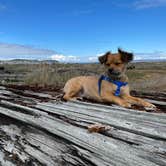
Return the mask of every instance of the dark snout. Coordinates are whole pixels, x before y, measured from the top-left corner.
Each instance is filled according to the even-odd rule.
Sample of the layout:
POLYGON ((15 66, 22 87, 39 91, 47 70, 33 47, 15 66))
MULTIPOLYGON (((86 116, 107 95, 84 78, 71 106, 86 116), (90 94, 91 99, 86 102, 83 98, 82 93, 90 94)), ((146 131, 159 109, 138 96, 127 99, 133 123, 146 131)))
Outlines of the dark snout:
POLYGON ((113 72, 113 68, 109 68, 108 70, 110 74, 111 73, 113 72))
POLYGON ((120 72, 113 69, 114 68, 109 68, 108 71, 109 73, 115 75, 119 75, 120 73, 120 72))

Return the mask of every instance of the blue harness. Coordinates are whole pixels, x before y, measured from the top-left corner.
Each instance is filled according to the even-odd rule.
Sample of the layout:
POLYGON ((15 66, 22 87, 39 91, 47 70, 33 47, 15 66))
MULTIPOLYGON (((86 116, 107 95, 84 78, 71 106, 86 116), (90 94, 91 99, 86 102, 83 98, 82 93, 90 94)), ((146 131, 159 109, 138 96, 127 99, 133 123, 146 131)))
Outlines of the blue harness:
POLYGON ((98 81, 98 92, 100 96, 101 92, 101 86, 102 80, 104 80, 112 83, 118 86, 117 87, 117 88, 114 94, 116 96, 120 96, 120 88, 123 86, 125 86, 129 83, 125 82, 124 82, 113 80, 109 77, 102 75, 101 76, 98 81))

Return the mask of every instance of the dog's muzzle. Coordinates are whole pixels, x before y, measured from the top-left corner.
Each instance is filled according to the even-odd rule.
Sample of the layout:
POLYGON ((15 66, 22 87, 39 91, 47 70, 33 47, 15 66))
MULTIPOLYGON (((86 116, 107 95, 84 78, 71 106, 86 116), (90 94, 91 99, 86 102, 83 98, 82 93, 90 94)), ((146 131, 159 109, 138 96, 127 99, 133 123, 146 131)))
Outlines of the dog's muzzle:
POLYGON ((117 71, 114 71, 114 70, 110 68, 109 70, 108 68, 108 72, 113 75, 120 75, 121 73, 117 71))

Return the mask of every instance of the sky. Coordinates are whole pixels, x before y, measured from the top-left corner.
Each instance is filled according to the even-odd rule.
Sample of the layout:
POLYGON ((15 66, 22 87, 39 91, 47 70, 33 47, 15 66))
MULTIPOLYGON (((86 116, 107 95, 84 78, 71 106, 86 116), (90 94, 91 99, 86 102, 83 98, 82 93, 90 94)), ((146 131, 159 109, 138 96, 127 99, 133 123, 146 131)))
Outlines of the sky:
POLYGON ((130 52, 133 52, 136 60, 147 59, 166 59, 166 0, 0 0, 0 59, 13 59, 17 58, 36 59, 52 59, 64 62, 97 62, 97 57, 108 51, 116 52, 118 47, 130 52))

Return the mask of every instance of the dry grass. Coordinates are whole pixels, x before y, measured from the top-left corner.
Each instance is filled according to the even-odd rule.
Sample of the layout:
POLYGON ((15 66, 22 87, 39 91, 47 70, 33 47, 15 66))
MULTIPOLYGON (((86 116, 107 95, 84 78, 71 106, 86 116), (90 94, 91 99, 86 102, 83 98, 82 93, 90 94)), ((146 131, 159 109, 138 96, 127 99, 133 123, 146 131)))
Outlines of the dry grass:
POLYGON ((92 65, 88 64, 56 64, 52 65, 42 64, 43 65, 39 65, 37 69, 32 72, 30 72, 27 74, 27 78, 25 80, 25 84, 37 84, 41 86, 44 85, 44 86, 48 85, 57 86, 64 86, 65 82, 69 79, 76 76, 85 75, 96 75, 100 72, 99 65, 95 64, 92 65))
MULTIPOLYGON (((56 63, 58 64, 47 65, 49 64, 43 64, 33 65, 29 64, 25 65, 6 65, 4 68, 12 73, 17 74, 24 73, 25 78, 23 79, 23 83, 26 84, 30 85, 49 86, 59 86, 63 87, 66 81, 71 78, 76 76, 85 75, 100 75, 104 70, 104 68, 99 64, 60 64, 56 63)), ((127 74, 129 78, 132 91, 133 90, 154 91, 162 92, 165 91, 166 93, 166 62, 154 62, 152 63, 134 63, 134 64, 136 68, 132 70, 127 70, 127 74)), ((18 84, 18 80, 14 83, 18 84)))

